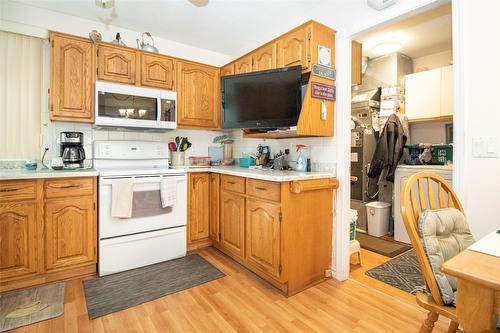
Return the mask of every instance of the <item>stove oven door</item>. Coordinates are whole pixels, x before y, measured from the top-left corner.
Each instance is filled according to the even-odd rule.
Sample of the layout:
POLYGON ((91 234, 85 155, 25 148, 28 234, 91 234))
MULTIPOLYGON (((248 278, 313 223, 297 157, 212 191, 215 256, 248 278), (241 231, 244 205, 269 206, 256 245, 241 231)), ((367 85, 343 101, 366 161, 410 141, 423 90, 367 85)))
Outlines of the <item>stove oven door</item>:
POLYGON ((187 221, 187 179, 186 175, 139 175, 134 176, 112 176, 100 177, 99 182, 99 237, 101 240, 119 236, 122 236, 185 226, 187 221), (114 181, 126 178, 132 178, 134 183, 133 188, 133 205, 131 218, 116 218, 111 216, 112 196, 112 185, 114 181), (160 197, 160 182, 163 177, 172 177, 176 179, 177 183, 177 190, 176 203, 172 207, 162 208, 160 197))

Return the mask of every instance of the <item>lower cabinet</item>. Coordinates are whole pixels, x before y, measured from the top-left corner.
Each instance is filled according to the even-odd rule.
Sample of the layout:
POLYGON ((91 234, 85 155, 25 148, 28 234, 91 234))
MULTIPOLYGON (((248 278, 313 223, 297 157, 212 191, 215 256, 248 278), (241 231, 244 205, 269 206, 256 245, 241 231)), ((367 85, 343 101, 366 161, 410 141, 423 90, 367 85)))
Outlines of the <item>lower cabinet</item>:
POLYGON ((188 215, 188 226, 187 230, 188 236, 188 250, 191 250, 209 243, 209 206, 210 202, 209 191, 209 182, 210 177, 209 173, 204 172, 202 173, 193 173, 189 174, 189 192, 188 215))
POLYGON ((54 199, 46 202, 45 223, 45 267, 47 271, 75 266, 82 264, 95 262, 96 258, 96 233, 94 220, 94 200, 92 196, 81 198, 77 200, 73 198, 61 199, 54 199))
POLYGON ((29 180, 0 181, 0 292, 31 286, 74 277, 96 273, 97 220, 96 215, 96 177, 79 177, 69 178, 29 180))
POLYGON ((37 231, 37 202, 12 202, 10 203, 0 203, 0 282, 2 281, 31 275, 37 272, 38 255, 37 238, 36 239, 37 231))
POLYGON ((219 222, 220 216, 220 175, 211 173, 210 176, 210 193, 209 197, 210 201, 209 227, 209 238, 214 242, 219 242, 220 238, 219 222))
POLYGON ((280 231, 280 227, 281 217, 279 204, 274 204, 252 198, 248 198, 246 204, 246 260, 253 266, 274 277, 279 277, 281 271, 280 240, 281 236, 280 231))
POLYGON ((221 198, 220 233, 221 231, 220 243, 221 247, 234 255, 243 258, 245 255, 245 196, 227 191, 222 191, 221 198))

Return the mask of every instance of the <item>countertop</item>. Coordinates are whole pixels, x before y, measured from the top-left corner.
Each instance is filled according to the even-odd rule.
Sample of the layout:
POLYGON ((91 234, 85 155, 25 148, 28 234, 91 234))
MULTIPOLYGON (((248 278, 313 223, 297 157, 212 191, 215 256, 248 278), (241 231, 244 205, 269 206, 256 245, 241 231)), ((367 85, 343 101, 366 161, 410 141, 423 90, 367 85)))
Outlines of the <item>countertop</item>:
POLYGON ((67 170, 55 170, 48 168, 42 167, 32 171, 24 169, 0 169, 0 180, 27 179, 53 178, 72 177, 83 177, 98 176, 98 171, 92 168, 85 169, 67 170))
POLYGON ((237 166, 213 166, 215 167, 197 168, 192 168, 186 167, 189 173, 198 172, 211 172, 220 174, 237 176, 249 178, 279 182, 314 179, 328 178, 332 178, 336 177, 335 172, 308 172, 286 171, 267 169, 256 169, 244 168, 237 166))

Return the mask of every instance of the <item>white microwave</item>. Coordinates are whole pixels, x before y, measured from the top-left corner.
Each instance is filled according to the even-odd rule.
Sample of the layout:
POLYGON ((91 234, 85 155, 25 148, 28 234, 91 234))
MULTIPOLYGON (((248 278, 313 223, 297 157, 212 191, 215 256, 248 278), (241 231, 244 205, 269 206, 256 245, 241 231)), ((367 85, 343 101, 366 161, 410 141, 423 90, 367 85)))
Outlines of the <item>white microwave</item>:
POLYGON ((99 127, 138 128, 155 129, 159 130, 174 129, 177 127, 176 116, 176 93, 172 91, 140 87, 99 81, 95 83, 95 122, 94 126, 99 127))

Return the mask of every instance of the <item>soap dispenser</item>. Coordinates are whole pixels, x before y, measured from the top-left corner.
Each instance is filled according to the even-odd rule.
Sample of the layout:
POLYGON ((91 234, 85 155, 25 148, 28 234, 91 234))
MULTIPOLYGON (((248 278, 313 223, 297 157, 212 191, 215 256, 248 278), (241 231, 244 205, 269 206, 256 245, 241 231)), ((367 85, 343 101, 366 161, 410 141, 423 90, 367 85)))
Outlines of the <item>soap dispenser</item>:
POLYGON ((296 166, 295 170, 299 172, 305 172, 307 167, 307 162, 305 154, 304 149, 306 146, 301 144, 296 145, 298 156, 296 162, 296 166))

